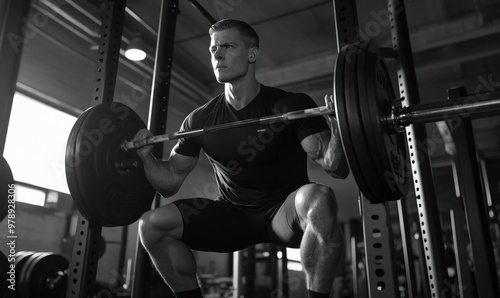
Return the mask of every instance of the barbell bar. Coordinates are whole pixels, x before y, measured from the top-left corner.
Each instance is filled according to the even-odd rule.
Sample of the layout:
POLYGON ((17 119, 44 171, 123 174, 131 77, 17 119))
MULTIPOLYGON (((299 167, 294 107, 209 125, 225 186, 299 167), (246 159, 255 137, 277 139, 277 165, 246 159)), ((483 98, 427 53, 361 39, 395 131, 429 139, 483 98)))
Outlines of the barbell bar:
POLYGON ((320 107, 317 107, 274 115, 258 118, 236 121, 188 131, 177 132, 154 136, 149 138, 142 144, 138 146, 132 141, 126 141, 122 144, 122 148, 125 150, 137 149, 146 146, 182 138, 187 138, 199 136, 209 133, 219 132, 228 129, 232 129, 240 127, 255 125, 263 125, 294 120, 311 117, 332 114, 335 112, 324 105, 320 107))
POLYGON ((403 107, 392 88, 392 82, 384 61, 385 57, 374 42, 365 45, 352 45, 344 47, 337 57, 334 74, 334 95, 335 109, 331 110, 325 106, 234 122, 198 129, 153 136, 138 147, 131 141, 139 130, 146 127, 138 115, 128 107, 118 102, 104 103, 90 108, 79 117, 70 134, 66 154, 66 173, 70 191, 80 211, 88 220, 103 226, 118 226, 132 223, 151 207, 155 191, 146 178, 141 160, 133 149, 170 140, 193 137, 251 125, 262 125, 311 117, 335 114, 347 159, 355 180, 366 198, 373 202, 381 202, 400 199, 407 194, 412 177, 404 134, 400 133, 406 125, 428 123, 460 117, 483 117, 500 115, 500 91, 403 107))
MULTIPOLYGON (((387 119, 387 123, 391 129, 398 131, 408 125, 428 123, 466 115, 481 118, 497 115, 500 115, 500 92, 496 92, 488 95, 488 99, 479 99, 470 96, 458 98, 452 100, 436 101, 424 104, 420 104, 402 108, 395 104, 389 109, 392 111, 387 119)), ((121 146, 125 150, 138 149, 145 146, 183 138, 189 138, 230 129, 253 125, 262 125, 325 115, 333 115, 336 111, 329 109, 326 105, 314 108, 306 109, 269 116, 226 123, 193 130, 181 131, 159 135, 148 138, 143 144, 137 145, 132 141, 124 141, 121 146)), ((395 99, 394 102, 402 101, 402 99, 395 99)), ((137 166, 136 162, 129 166, 137 166)))
POLYGON ((477 118, 481 118, 500 115, 500 92, 491 92, 450 99, 451 100, 432 101, 427 103, 409 106, 404 108, 396 109, 394 117, 396 125, 401 126, 407 126, 411 124, 431 123, 437 121, 446 120, 453 117, 468 116, 473 116, 477 118))

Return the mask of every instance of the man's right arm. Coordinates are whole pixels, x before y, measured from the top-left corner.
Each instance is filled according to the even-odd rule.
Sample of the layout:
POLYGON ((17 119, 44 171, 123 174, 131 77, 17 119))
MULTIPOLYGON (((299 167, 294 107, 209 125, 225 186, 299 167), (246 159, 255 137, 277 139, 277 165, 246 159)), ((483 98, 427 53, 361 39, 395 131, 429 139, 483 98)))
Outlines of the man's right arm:
MULTIPOLYGON (((198 161, 198 157, 187 156, 176 153, 174 147, 168 160, 158 160, 151 152, 153 146, 149 145, 141 148, 137 149, 137 153, 143 162, 146 176, 151 185, 164 197, 169 197, 177 193, 188 174, 194 169, 198 161)), ((132 141, 138 146, 144 144, 146 139, 153 135, 148 130, 142 129, 136 135, 132 141)))
POLYGON ((145 172, 148 179, 152 186, 164 197, 169 197, 177 193, 188 174, 194 169, 198 161, 198 157, 194 157, 181 155, 172 150, 171 154, 168 160, 158 160, 151 153, 144 157, 143 160, 145 172))

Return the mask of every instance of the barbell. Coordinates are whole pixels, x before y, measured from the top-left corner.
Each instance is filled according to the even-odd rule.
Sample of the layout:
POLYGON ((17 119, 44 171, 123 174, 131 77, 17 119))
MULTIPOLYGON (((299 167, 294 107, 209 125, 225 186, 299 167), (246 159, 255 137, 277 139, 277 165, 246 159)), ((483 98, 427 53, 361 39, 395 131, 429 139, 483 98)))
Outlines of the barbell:
POLYGON ((395 96, 390 76, 382 52, 374 42, 364 41, 343 47, 337 57, 334 75, 334 92, 335 110, 320 107, 228 123, 196 130, 177 132, 152 137, 138 147, 131 140, 145 125, 137 114, 128 107, 118 102, 102 103, 86 110, 77 120, 68 139, 66 154, 66 173, 70 191, 82 215, 90 221, 103 226, 117 226, 131 224, 150 208, 155 191, 147 180, 140 159, 133 149, 149 144, 153 144, 181 138, 188 138, 250 125, 265 125, 283 121, 292 121, 297 119, 335 114, 337 120, 345 154, 354 177, 362 193, 372 202, 381 202, 400 199, 407 194, 412 176, 407 150, 404 127, 411 124, 427 123, 459 117, 486 117, 500 114, 500 97, 498 92, 479 97, 472 96, 405 107, 400 106, 402 99, 395 96))
POLYGON ((2 278, 1 284, 0 297, 33 298, 33 297, 42 298, 63 298, 67 284, 67 270, 70 262, 63 256, 54 253, 46 252, 20 251, 15 255, 15 267, 10 266, 14 264, 9 261, 7 257, 0 252, 0 258, 1 268, 6 270, 6 278, 2 278))

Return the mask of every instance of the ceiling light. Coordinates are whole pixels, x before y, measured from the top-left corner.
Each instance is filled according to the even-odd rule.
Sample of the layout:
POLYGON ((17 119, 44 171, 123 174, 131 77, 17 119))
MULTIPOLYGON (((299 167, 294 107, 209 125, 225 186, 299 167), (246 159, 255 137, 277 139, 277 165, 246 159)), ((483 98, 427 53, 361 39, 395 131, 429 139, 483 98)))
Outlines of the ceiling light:
POLYGON ((141 48, 143 44, 137 34, 131 41, 128 46, 125 52, 125 55, 127 59, 134 61, 141 61, 145 59, 146 57, 146 52, 141 48))

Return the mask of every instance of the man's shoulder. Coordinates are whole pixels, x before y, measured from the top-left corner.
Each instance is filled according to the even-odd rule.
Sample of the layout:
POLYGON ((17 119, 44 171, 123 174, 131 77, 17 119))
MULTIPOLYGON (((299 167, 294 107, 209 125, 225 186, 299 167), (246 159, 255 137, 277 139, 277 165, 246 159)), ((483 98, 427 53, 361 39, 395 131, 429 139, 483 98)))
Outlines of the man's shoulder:
POLYGON ((306 106, 310 106, 311 104, 315 105, 313 99, 308 95, 304 93, 300 93, 287 91, 276 87, 263 86, 266 97, 274 103, 274 105, 281 106, 285 105, 290 107, 293 109, 300 109, 306 106))
POLYGON ((203 117, 204 115, 212 113, 214 109, 216 109, 221 103, 224 97, 224 93, 222 93, 214 97, 204 104, 193 110, 187 117, 188 118, 199 117, 203 117))

